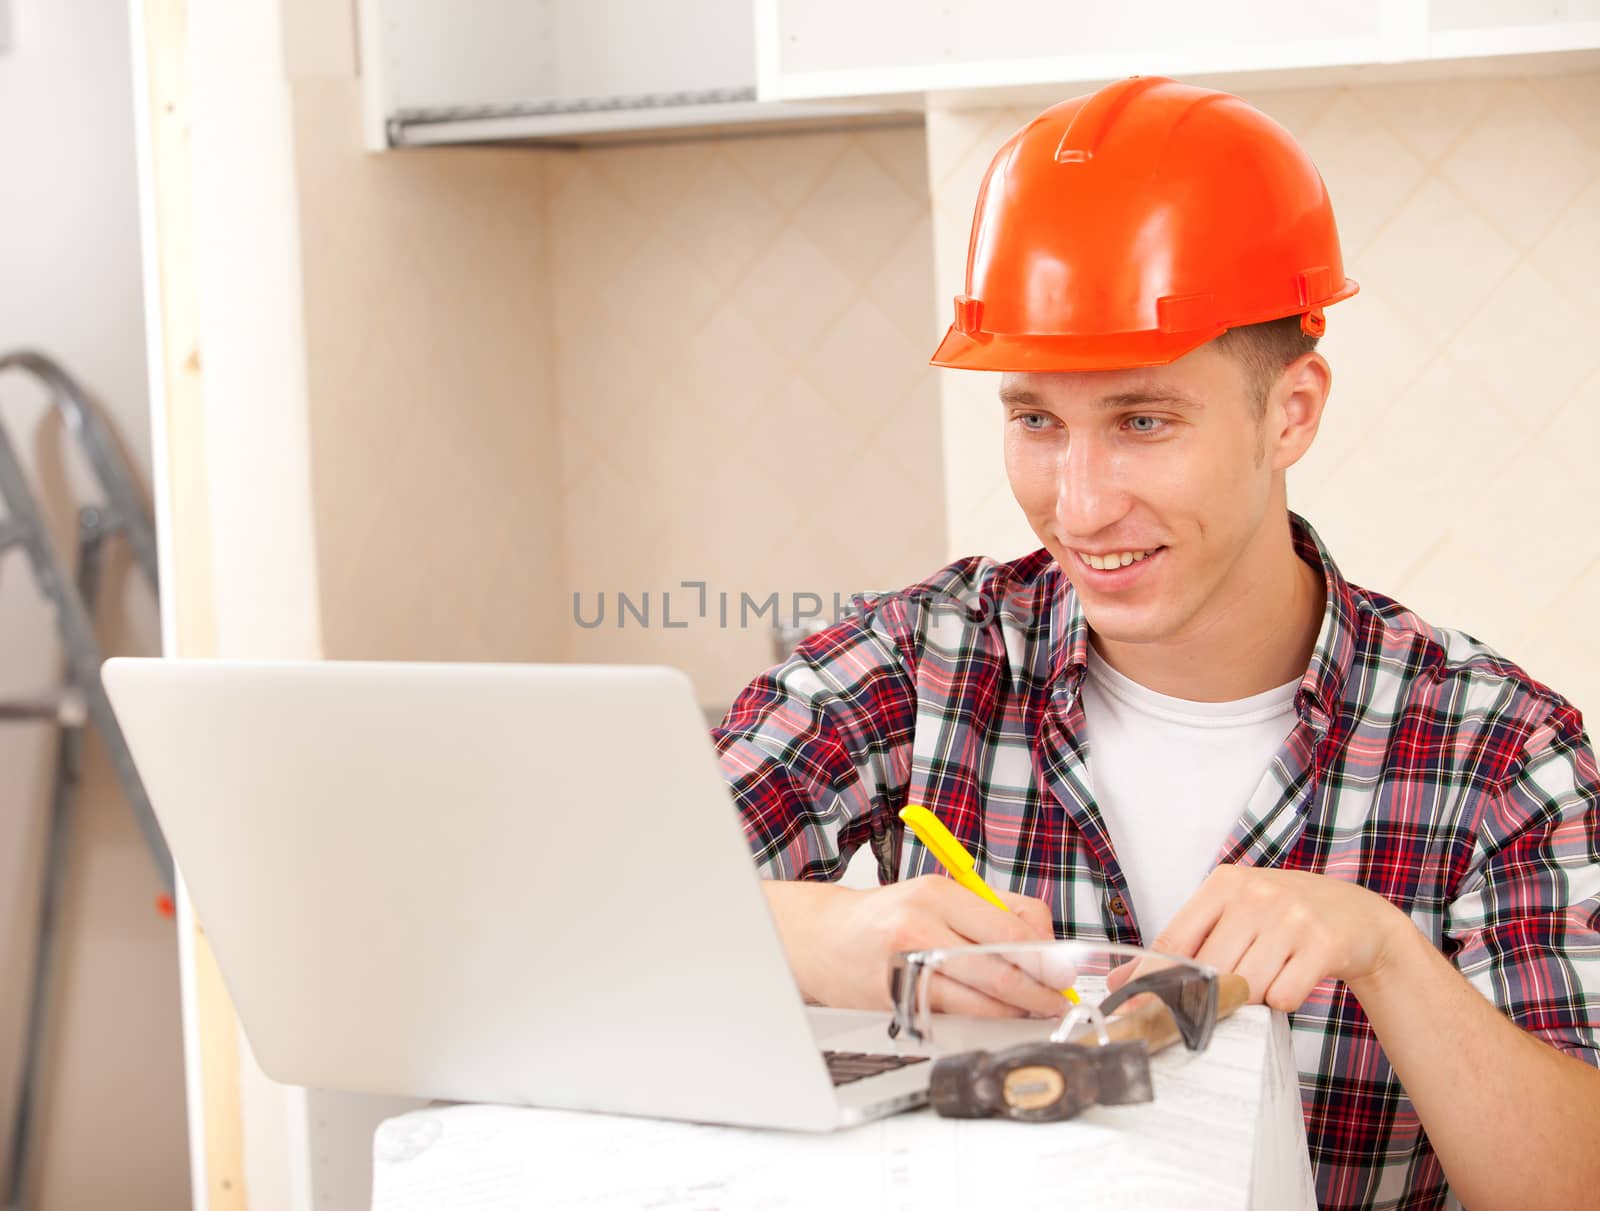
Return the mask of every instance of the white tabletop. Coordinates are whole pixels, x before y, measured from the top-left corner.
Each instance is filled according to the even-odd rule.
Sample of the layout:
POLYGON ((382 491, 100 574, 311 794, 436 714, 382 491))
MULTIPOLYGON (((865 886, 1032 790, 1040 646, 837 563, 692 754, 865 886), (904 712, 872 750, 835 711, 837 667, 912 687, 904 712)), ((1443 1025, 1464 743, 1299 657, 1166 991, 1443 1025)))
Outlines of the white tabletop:
POLYGON ((1156 1100, 1150 1104, 1092 1108, 1068 1123, 1042 1124, 943 1119, 926 1109, 824 1136, 742 1129, 506 1106, 439 1105, 388 1119, 374 1140, 374 1211, 495 1211, 526 1208, 736 1208, 869 1207, 971 1211, 975 1208, 1182 1208, 1240 1211, 1315 1208, 1298 1085, 1285 1017, 1251 1005, 1220 1024, 1208 1051, 1192 1057, 1178 1045, 1153 1058, 1156 1100))

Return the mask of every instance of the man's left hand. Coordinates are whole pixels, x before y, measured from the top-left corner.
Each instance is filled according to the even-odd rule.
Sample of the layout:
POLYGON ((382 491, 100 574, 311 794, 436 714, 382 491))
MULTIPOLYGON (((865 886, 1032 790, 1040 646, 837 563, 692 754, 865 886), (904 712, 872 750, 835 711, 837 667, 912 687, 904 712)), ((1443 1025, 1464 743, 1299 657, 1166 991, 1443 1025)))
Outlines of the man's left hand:
POLYGON ((1402 912, 1379 895, 1359 885, 1319 874, 1225 864, 1217 866, 1151 945, 1153 949, 1207 963, 1221 972, 1236 972, 1248 982, 1251 1000, 1285 1011, 1297 1010, 1320 982, 1331 977, 1349 983, 1359 999, 1363 987, 1379 978, 1390 963, 1398 930, 1415 928, 1402 912))

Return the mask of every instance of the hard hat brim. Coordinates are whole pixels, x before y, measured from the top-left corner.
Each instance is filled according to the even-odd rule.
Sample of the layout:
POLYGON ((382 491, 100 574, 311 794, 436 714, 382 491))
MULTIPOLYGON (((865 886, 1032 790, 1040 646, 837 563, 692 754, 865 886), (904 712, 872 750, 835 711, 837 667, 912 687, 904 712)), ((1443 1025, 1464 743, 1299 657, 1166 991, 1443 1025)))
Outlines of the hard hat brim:
MULTIPOLYGON (((1266 314, 1228 324, 1177 332, 1153 330, 1098 334, 1049 335, 966 332, 957 324, 951 324, 931 359, 930 365, 958 369, 1027 372, 1114 370, 1170 364, 1231 328, 1285 317, 1296 312, 1275 307, 1266 314)), ((1308 308, 1319 313, 1323 307, 1350 298, 1360 290, 1355 279, 1345 278, 1339 289, 1311 303, 1308 308)))
POLYGON ((1221 334, 1226 327, 1177 333, 1155 331, 1088 335, 982 334, 974 338, 951 325, 929 363, 936 366, 958 369, 1027 372, 1112 370, 1169 364, 1221 334))

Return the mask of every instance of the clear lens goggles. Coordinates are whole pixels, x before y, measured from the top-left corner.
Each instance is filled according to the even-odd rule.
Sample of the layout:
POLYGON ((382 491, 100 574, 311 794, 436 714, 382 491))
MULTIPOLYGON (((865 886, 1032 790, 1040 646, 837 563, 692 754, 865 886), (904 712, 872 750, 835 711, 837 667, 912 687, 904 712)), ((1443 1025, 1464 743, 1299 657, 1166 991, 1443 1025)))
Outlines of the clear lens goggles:
POLYGON ((1218 991, 1216 970, 1203 964, 1130 945, 1109 942, 1043 941, 1035 943, 960 946, 897 954, 890 965, 890 992, 893 1009, 890 1036, 902 1036, 938 1054, 1042 1040, 1104 1041, 1104 1019, 1145 995, 1164 1004, 1188 1050, 1199 1051, 1209 1043, 1217 1018, 1218 991))

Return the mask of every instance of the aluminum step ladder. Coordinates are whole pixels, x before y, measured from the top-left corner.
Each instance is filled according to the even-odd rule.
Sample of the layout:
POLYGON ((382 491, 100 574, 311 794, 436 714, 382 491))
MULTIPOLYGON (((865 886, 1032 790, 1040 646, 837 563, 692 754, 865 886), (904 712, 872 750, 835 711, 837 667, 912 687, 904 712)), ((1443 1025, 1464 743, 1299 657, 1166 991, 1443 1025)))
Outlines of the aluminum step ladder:
POLYGON ((79 507, 75 558, 71 567, 59 557, 2 422, 0 431, 0 572, 12 547, 23 550, 39 590, 54 609, 66 667, 64 685, 26 700, 0 702, 0 722, 55 721, 61 728, 50 807, 25 1042, 7 1164, 6 1211, 32 1211, 38 1197, 30 1145, 56 973, 58 919, 66 884, 68 854, 86 727, 98 732, 150 854, 156 874, 166 893, 162 906, 170 911, 173 886, 172 860, 99 677, 103 657, 94 632, 93 619, 105 542, 122 534, 153 594, 159 589, 154 528, 136 489, 133 476, 104 422, 80 386, 56 362, 36 352, 21 351, 0 357, 0 373, 17 370, 42 383, 91 468, 105 500, 101 504, 79 507))

